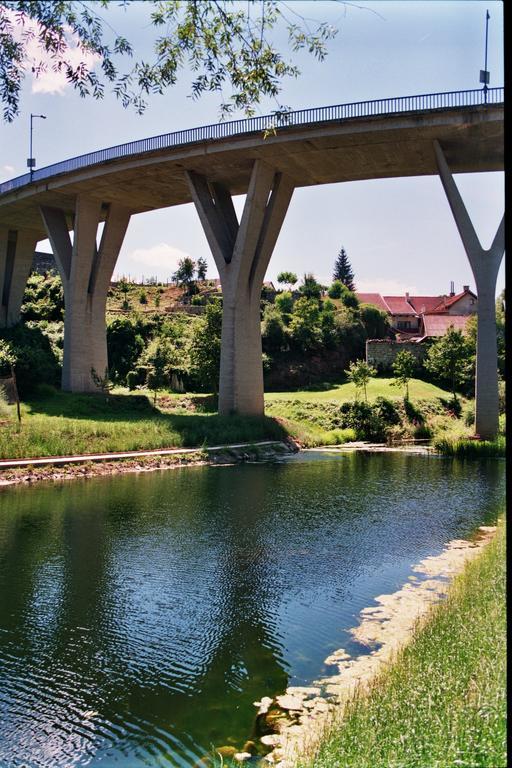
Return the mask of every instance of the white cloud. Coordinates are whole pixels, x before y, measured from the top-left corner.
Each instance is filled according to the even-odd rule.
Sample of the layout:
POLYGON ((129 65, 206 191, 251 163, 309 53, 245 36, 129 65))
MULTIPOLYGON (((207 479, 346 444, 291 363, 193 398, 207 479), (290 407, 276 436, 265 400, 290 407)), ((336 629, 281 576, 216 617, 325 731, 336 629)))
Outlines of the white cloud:
POLYGON ((415 285, 408 284, 394 279, 376 277, 368 280, 356 280, 356 291, 363 293, 379 293, 383 295, 403 295, 407 292, 417 295, 421 293, 415 285))
POLYGON ((1 176, 5 176, 7 180, 13 177, 15 172, 15 168, 9 164, 5 164, 5 165, 0 166, 0 174, 1 176))
MULTIPOLYGON (((25 58, 24 69, 30 76, 32 80, 31 93, 62 94, 71 84, 66 77, 66 66, 58 68, 57 63, 40 45, 38 37, 42 25, 23 14, 23 23, 19 24, 19 14, 7 8, 6 13, 14 27, 13 33, 16 40, 25 42, 25 58)), ((78 36, 73 34, 70 26, 65 26, 66 43, 58 58, 75 69, 79 64, 83 64, 87 70, 92 70, 101 60, 100 56, 85 49, 78 44, 78 36)))
POLYGON ((167 243, 163 242, 148 248, 138 248, 121 257, 116 268, 116 276, 129 275, 138 279, 143 275, 146 277, 155 276, 162 280, 169 278, 176 269, 180 260, 184 258, 191 258, 190 254, 167 243))

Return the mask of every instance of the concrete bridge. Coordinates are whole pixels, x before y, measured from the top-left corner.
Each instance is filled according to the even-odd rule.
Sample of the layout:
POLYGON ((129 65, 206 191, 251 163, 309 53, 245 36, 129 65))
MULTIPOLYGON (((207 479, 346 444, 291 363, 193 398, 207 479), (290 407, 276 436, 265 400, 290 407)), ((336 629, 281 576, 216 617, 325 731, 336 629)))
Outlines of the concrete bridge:
POLYGON ((102 375, 107 366, 105 315, 107 290, 131 216, 151 210, 194 202, 221 277, 224 298, 219 402, 220 413, 262 414, 264 410, 260 322, 260 296, 263 279, 295 188, 337 182, 407 176, 439 175, 474 274, 479 301, 476 400, 476 432, 485 438, 495 435, 498 422, 497 361, 494 300, 497 274, 504 250, 504 224, 503 219, 489 251, 483 251, 451 173, 503 170, 503 88, 434 94, 361 102, 212 125, 136 141, 67 160, 0 184, 0 326, 16 324, 36 243, 48 237, 63 281, 66 307, 62 388, 73 391, 94 391, 91 369, 102 375), (240 222, 235 212, 232 196, 247 194, 240 222), (97 243, 98 225, 105 222, 99 247, 97 243))

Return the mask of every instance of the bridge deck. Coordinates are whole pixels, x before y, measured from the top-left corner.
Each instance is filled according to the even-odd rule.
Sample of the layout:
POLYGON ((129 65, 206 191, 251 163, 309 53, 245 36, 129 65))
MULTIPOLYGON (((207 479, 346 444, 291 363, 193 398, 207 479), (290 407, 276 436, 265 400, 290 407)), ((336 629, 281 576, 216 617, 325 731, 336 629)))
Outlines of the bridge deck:
POLYGON ((270 118, 233 122, 134 142, 76 158, 36 171, 32 183, 28 174, 0 185, 0 226, 31 229, 45 236, 38 207, 42 203, 73 211, 76 194, 82 193, 107 203, 118 201, 135 213, 192 202, 183 170, 193 170, 226 185, 234 195, 246 192, 253 160, 259 158, 292 177, 297 187, 347 181, 438 174, 432 143, 435 138, 441 143, 453 172, 497 171, 503 169, 503 89, 492 89, 485 104, 482 91, 468 91, 370 102, 291 113, 275 134, 263 135, 270 118), (311 114, 318 119, 307 122, 311 114))

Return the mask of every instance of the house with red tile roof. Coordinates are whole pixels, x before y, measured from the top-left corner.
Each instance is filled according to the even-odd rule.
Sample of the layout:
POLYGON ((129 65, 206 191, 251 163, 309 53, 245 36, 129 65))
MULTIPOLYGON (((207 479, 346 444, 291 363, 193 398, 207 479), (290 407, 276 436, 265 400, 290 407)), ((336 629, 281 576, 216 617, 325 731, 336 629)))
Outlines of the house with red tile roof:
POLYGON ((427 296, 413 296, 406 292, 404 296, 383 296, 377 293, 356 293, 360 303, 371 304, 375 306, 388 314, 391 326, 395 333, 397 339, 421 341, 427 338, 444 335, 450 326, 460 330, 464 331, 469 317, 477 313, 478 305, 477 297, 466 284, 460 293, 455 294, 452 282, 452 289, 449 295, 427 296))

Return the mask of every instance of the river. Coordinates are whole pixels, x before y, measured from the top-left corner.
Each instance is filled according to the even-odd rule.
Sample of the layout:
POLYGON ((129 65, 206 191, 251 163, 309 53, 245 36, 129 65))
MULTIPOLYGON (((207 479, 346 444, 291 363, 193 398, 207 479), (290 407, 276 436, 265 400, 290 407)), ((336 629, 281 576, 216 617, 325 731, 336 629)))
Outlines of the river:
POLYGON ((0 492, 0 765, 4 768, 36 768, 177 766, 189 768, 213 747, 232 744, 240 748, 253 731, 256 700, 329 674, 322 661, 338 647, 355 650, 346 631, 357 623, 357 615, 377 595, 397 589, 412 573, 411 566, 426 556, 440 552, 447 540, 469 536, 479 524, 492 524, 504 503, 504 461, 468 461, 402 454, 321 453, 307 452, 273 463, 196 467, 4 489, 0 492))

